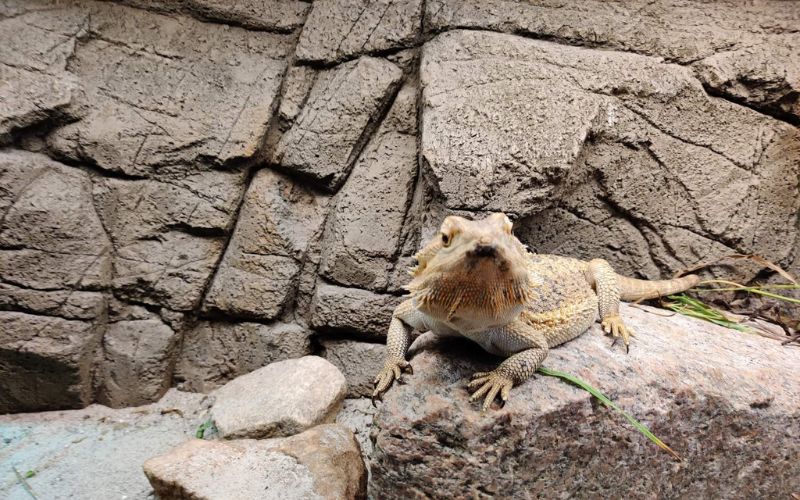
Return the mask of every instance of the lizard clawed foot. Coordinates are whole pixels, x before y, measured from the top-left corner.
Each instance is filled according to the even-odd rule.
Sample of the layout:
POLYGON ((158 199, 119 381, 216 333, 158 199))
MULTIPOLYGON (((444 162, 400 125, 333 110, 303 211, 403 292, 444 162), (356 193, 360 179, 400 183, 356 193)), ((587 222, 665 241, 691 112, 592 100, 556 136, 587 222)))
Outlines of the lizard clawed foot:
POLYGON ((621 336, 626 348, 627 353, 629 350, 630 338, 636 335, 633 330, 625 326, 620 316, 618 315, 613 315, 607 317, 601 321, 601 326, 606 333, 612 335, 614 339, 611 346, 613 346, 621 336))
POLYGON ((474 374, 467 386, 470 391, 474 391, 470 398, 470 401, 476 401, 485 394, 486 396, 483 403, 481 411, 486 411, 499 393, 502 401, 503 406, 508 398, 510 390, 513 386, 513 381, 508 377, 495 371, 489 372, 479 372, 474 374))
POLYGON ((382 400, 382 396, 391 386, 394 381, 401 383, 401 376, 403 372, 407 372, 413 376, 413 370, 410 363, 405 360, 399 359, 387 359, 382 369, 374 380, 375 388, 372 395, 372 403, 375 407, 375 402, 382 400))

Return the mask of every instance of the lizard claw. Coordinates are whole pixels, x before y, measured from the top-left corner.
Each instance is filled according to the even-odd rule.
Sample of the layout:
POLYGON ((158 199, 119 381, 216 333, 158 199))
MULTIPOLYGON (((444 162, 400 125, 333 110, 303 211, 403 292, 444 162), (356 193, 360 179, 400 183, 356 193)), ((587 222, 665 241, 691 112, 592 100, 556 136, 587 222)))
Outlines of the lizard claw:
POLYGON ((391 358, 386 360, 383 368, 374 380, 375 387, 372 396, 372 403, 375 407, 375 401, 382 401, 382 396, 391 386, 394 381, 401 383, 401 372, 408 371, 413 374, 410 363, 404 360, 391 358))
POLYGON ((607 317, 600 322, 603 329, 607 334, 611 334, 613 336, 612 347, 614 346, 619 338, 622 338, 626 348, 626 352, 629 352, 630 338, 636 335, 633 330, 625 326, 620 316, 618 315, 613 315, 607 317))
POLYGON ((508 398, 510 390, 513 386, 513 381, 508 377, 499 373, 496 370, 491 372, 480 372, 473 375, 471 380, 468 384, 468 390, 474 391, 470 398, 470 401, 475 401, 486 395, 480 411, 486 411, 499 393, 503 407, 508 398))

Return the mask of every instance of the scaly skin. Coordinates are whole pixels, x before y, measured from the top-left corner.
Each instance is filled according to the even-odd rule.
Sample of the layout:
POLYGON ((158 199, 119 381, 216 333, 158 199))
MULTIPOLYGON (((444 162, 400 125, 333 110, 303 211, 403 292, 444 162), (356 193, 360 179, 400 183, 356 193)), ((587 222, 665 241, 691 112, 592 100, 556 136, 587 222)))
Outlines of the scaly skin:
POLYGON ((490 353, 508 357, 494 371, 476 373, 468 384, 472 401, 484 397, 482 409, 486 410, 499 394, 503 404, 508 399, 511 388, 527 380, 541 365, 550 349, 575 338, 587 330, 599 315, 604 331, 629 346, 633 331, 625 325, 619 314, 619 300, 636 300, 677 293, 695 285, 700 279, 694 275, 673 280, 643 281, 617 275, 606 261, 597 258, 588 262, 560 256, 532 254, 513 236, 511 223, 505 215, 497 213, 477 222, 453 216, 445 218, 440 233, 417 254, 418 266, 410 271, 414 278, 408 286, 412 296, 395 309, 387 337, 387 357, 383 368, 376 378, 373 399, 378 399, 404 371, 412 371, 406 358, 413 328, 443 336, 461 335, 475 341, 490 353))

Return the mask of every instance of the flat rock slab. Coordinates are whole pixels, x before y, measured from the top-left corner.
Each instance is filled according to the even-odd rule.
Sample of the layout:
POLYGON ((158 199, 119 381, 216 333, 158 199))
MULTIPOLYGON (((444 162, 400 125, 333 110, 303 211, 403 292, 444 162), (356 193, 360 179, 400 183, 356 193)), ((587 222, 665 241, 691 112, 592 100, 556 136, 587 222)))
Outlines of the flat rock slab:
POLYGON ((318 330, 355 332, 366 337, 377 339, 384 339, 390 323, 393 309, 402 301, 403 297, 386 294, 380 294, 357 288, 343 287, 322 283, 317 288, 312 302, 311 317, 312 326, 318 330))
POLYGON ((411 46, 419 34, 422 0, 407 0, 399 2, 391 0, 316 0, 303 29, 297 48, 297 55, 300 60, 330 63, 362 54, 411 46))
POLYGON ((143 467, 160 499, 212 499, 216 500, 275 499, 346 499, 363 498, 366 493, 366 469, 360 455, 360 449, 351 431, 337 424, 318 426, 293 437, 263 440, 207 441, 195 439, 182 444, 168 453, 148 460, 143 467))
POLYGON ((212 410, 212 417, 221 436, 225 438, 263 438, 293 435, 316 425, 333 421, 341 407, 346 391, 345 377, 333 364, 318 356, 307 356, 300 358, 278 362, 237 378, 211 394, 216 398, 212 410))
POLYGON ((249 187, 231 240, 205 300, 204 307, 238 317, 271 319, 278 315, 291 297, 293 284, 301 270, 309 245, 319 237, 328 201, 326 196, 317 196, 310 190, 277 173, 264 169, 256 173, 249 187))
POLYGON ((92 498, 133 500, 152 498, 152 489, 142 471, 142 463, 148 458, 163 452, 193 436, 203 417, 203 395, 186 393, 171 390, 160 402, 151 405, 120 410, 94 405, 81 410, 9 415, 0 415, 0 497, 9 500, 31 500, 31 496, 25 490, 16 477, 14 467, 24 476, 30 471, 34 474, 25 480, 39 499, 79 499, 92 498))
POLYGON ((368 126, 376 121, 381 110, 387 103, 402 78, 402 69, 384 59, 364 57, 321 72, 316 79, 305 104, 296 121, 275 146, 274 161, 287 169, 308 177, 329 191, 337 190, 345 180, 364 141, 368 126))
POLYGON ((166 15, 104 2, 54 2, 46 0, 4 2, 3 10, 28 9, 0 22, 0 34, 13 33, 21 48, 15 57, 14 48, 0 50, 0 60, 9 64, 17 63, 16 58, 33 59, 38 65, 19 78, 30 88, 16 87, 10 90, 10 108, 0 110, 0 134, 7 129, 29 126, 61 112, 81 119, 54 131, 47 139, 50 148, 76 160, 90 161, 104 169, 139 177, 182 178, 187 171, 251 157, 256 152, 267 128, 292 46, 291 35, 255 31, 214 23, 203 23, 191 17, 166 15), (44 107, 40 112, 19 104, 27 98, 44 107), (55 51, 54 61, 38 56, 31 46, 43 52, 55 51), (81 100, 74 99, 74 86, 81 88, 81 100), (47 97, 47 86, 54 87, 51 97, 47 97), (65 69, 70 77, 61 84, 65 69))
POLYGON ((556 4, 542 1, 522 2, 506 0, 431 0, 426 2, 425 22, 427 31, 440 32, 456 28, 466 28, 528 34, 533 37, 575 45, 583 45, 664 57, 668 61, 693 66, 699 79, 714 92, 776 115, 783 115, 796 122, 800 114, 800 101, 798 72, 800 68, 797 47, 800 40, 796 27, 800 21, 800 11, 795 3, 776 1, 747 5, 737 2, 693 2, 624 0, 612 2, 592 0, 556 4))
POLYGON ((513 389, 506 407, 480 414, 477 404, 469 404, 465 382, 475 372, 493 369, 500 361, 465 341, 433 342, 411 359, 415 374, 388 392, 374 422, 371 490, 386 499, 420 496, 487 498, 496 494, 515 498, 616 496, 623 493, 636 498, 649 498, 654 490, 668 497, 784 498, 797 491, 800 449, 800 381, 794 376, 800 367, 797 350, 771 340, 677 315, 665 316, 663 309, 623 307, 622 316, 638 332, 628 355, 595 327, 577 339, 552 351, 543 365, 578 376, 593 385, 642 422, 683 458, 679 463, 629 426, 622 416, 601 405, 586 392, 555 378, 539 376, 513 389))

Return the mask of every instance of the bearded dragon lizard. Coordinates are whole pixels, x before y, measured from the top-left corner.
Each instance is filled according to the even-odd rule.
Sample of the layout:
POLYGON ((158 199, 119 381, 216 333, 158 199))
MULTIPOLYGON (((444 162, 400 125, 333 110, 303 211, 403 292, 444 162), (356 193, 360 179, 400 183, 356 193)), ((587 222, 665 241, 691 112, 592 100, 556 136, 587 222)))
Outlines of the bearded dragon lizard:
POLYGON ((595 259, 588 262, 566 257, 531 253, 513 234, 511 221, 503 213, 495 213, 478 222, 450 215, 443 221, 439 233, 416 254, 417 266, 410 271, 413 279, 406 287, 411 296, 394 310, 387 338, 387 358, 374 383, 373 401, 380 398, 405 371, 413 372, 406 357, 413 329, 432 332, 439 336, 464 336, 477 343, 490 353, 508 358, 493 371, 475 373, 468 385, 472 402, 484 397, 482 410, 487 410, 497 396, 505 403, 512 387, 523 383, 540 367, 550 349, 575 338, 587 330, 599 315, 603 330, 617 339, 622 338, 627 349, 634 332, 625 325, 619 314, 619 302, 654 298, 686 290, 701 281, 697 275, 690 275, 672 280, 650 281, 634 279, 618 275, 605 260, 595 259))

